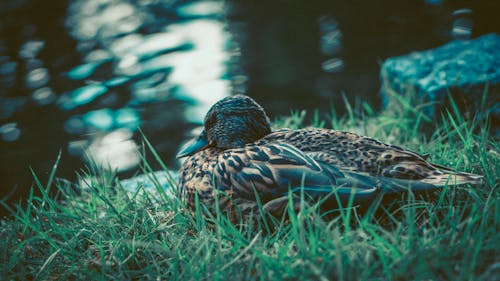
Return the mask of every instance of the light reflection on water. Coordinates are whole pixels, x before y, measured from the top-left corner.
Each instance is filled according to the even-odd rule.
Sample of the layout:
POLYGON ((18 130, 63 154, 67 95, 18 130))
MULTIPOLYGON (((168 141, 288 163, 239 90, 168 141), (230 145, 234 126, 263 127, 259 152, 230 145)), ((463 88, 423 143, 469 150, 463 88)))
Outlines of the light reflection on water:
POLYGON ((132 140, 133 132, 126 129, 119 129, 106 133, 102 133, 95 135, 90 142, 90 144, 84 151, 87 160, 98 165, 98 166, 115 171, 123 171, 131 169, 137 166, 140 161, 140 156, 138 150, 138 145, 132 140))
POLYGON ((17 140, 20 136, 21 132, 16 123, 7 123, 0 127, 0 134, 2 137, 3 141, 8 142, 12 142, 17 140))
POLYGON ((95 1, 73 1, 69 8, 70 14, 67 20, 67 25, 78 43, 86 60, 84 64, 76 66, 67 73, 67 77, 73 80, 83 82, 82 86, 69 91, 62 95, 58 101, 60 108, 71 112, 76 109, 97 102, 102 103, 102 96, 129 95, 128 100, 118 110, 113 98, 109 105, 115 109, 103 108, 86 111, 79 111, 65 122, 65 131, 78 137, 67 146, 72 154, 80 152, 103 167, 110 167, 119 171, 135 168, 141 162, 136 150, 138 146, 133 137, 136 130, 143 125, 140 112, 143 104, 167 102, 173 99, 195 101, 187 104, 184 113, 185 120, 190 123, 201 124, 205 113, 214 102, 223 97, 229 95, 230 84, 227 78, 227 65, 230 55, 227 50, 230 38, 220 18, 222 1, 202 1, 183 5, 177 8, 177 15, 185 20, 175 22, 169 20, 162 26, 155 26, 156 32, 145 33, 140 30, 148 18, 140 4, 136 5, 122 1, 105 1, 97 6, 95 1), (86 135, 87 142, 81 140, 81 135, 86 135), (105 72, 98 73, 101 68, 108 68, 105 72))

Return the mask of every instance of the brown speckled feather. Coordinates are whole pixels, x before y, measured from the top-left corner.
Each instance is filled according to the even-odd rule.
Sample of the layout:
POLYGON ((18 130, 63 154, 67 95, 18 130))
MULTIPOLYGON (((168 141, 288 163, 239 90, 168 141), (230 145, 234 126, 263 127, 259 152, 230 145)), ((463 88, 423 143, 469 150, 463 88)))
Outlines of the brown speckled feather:
POLYGON ((215 166, 217 163, 217 157, 220 152, 220 149, 214 148, 206 149, 188 158, 183 164, 179 173, 179 186, 180 196, 184 199, 189 206, 194 207, 196 193, 198 195, 200 200, 206 204, 213 202, 214 194, 213 174, 215 166))
POLYGON ((324 129, 308 128, 297 130, 290 130, 284 129, 273 132, 262 139, 269 141, 282 141, 293 145, 314 159, 322 161, 350 171, 394 178, 419 180, 436 185, 470 183, 477 183, 481 181, 481 177, 477 175, 466 173, 455 172, 448 168, 430 163, 426 159, 429 155, 422 155, 401 147, 384 143, 374 139, 348 132, 324 129))
POLYGON ((282 142, 262 140, 241 148, 224 150, 214 148, 206 149, 187 159, 181 168, 180 183, 181 194, 187 201, 188 205, 194 206, 196 196, 207 206, 213 206, 216 192, 219 199, 219 207, 226 208, 234 200, 255 201, 257 196, 261 202, 266 203, 286 195, 289 191, 296 192, 304 191, 308 197, 317 198, 336 192, 341 201, 345 203, 353 193, 356 204, 375 198, 380 191, 391 192, 401 192, 411 186, 416 190, 433 189, 434 185, 411 180, 391 179, 384 177, 374 177, 340 169, 330 163, 314 159, 290 144, 282 142))
POLYGON ((181 195, 187 199, 188 204, 193 204, 196 192, 203 203, 210 203, 216 191, 221 191, 232 197, 251 199, 255 199, 255 192, 265 202, 270 200, 277 195, 283 195, 288 191, 288 187, 295 187, 303 183, 317 186, 318 185, 329 186, 335 183, 335 179, 316 162, 292 146, 282 143, 268 143, 259 145, 254 144, 238 149, 221 150, 214 148, 207 149, 187 159, 182 166, 180 174, 180 181, 181 195))

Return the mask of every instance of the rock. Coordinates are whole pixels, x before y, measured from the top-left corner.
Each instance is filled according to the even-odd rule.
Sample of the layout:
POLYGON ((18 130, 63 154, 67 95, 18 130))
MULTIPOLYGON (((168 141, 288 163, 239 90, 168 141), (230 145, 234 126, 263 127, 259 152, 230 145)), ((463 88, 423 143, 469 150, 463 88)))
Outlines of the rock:
POLYGON ((500 36, 496 34, 488 34, 472 40, 462 41, 454 41, 434 49, 409 54, 404 56, 389 58, 383 63, 381 73, 382 84, 381 93, 384 107, 391 102, 391 89, 400 95, 413 91, 419 99, 425 102, 435 102, 423 111, 432 116, 442 109, 449 92, 457 103, 471 112, 475 112, 481 105, 482 96, 487 85, 488 89, 486 101, 486 108, 490 111, 493 124, 497 124, 500 117, 500 36))

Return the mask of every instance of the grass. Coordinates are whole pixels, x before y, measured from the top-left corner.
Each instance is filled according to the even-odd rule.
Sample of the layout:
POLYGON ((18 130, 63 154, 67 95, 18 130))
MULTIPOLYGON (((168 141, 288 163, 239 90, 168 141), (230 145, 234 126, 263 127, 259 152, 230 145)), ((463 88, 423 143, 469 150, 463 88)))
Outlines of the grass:
MULTIPOLYGON (((405 146, 422 153, 430 153, 431 161, 461 170, 484 175, 484 183, 477 186, 447 187, 437 191, 434 200, 423 201, 410 195, 400 199, 400 206, 396 208, 375 207, 363 217, 350 210, 344 210, 334 219, 323 219, 314 206, 305 208, 298 213, 289 208, 289 223, 275 222, 275 230, 231 224, 223 215, 209 217, 188 212, 182 202, 170 196, 156 183, 156 193, 147 192, 141 187, 134 193, 125 191, 114 174, 91 167, 80 175, 85 187, 54 178, 57 162, 48 184, 40 183, 33 172, 35 183, 26 205, 11 210, 13 216, 0 222, 1 280, 149 280, 378 280, 498 280, 500 276, 500 193, 499 185, 500 163, 500 141, 490 134, 488 122, 480 118, 465 119, 456 106, 443 114, 438 126, 403 98, 387 111, 377 114, 369 105, 361 103, 341 118, 333 111, 325 119, 316 113, 311 117, 313 126, 353 131, 405 146)), ((295 112, 290 116, 275 121, 276 126, 303 127, 306 113, 295 112)), ((148 162, 144 159, 143 172, 152 172, 148 162)), ((154 161, 162 161, 156 153, 154 161)), ((151 147, 146 139, 145 148, 151 147)))

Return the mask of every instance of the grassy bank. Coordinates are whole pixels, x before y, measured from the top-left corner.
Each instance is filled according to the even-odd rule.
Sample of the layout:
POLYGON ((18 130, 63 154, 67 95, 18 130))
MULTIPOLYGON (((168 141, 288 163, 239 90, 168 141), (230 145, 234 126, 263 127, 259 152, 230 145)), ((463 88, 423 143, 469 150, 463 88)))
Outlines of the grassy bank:
MULTIPOLYGON (((353 211, 344 211, 336 219, 323 220, 313 207, 291 216, 289 224, 278 226, 274 232, 231 225, 223 217, 209 218, 190 214, 178 200, 171 197, 158 185, 154 195, 140 188, 134 193, 126 192, 112 174, 92 169, 82 174, 86 188, 52 178, 47 184, 38 182, 35 175, 34 191, 29 198, 27 207, 12 209, 13 218, 0 221, 1 280, 118 280, 141 279, 168 280, 279 280, 287 279, 336 280, 494 280, 500 276, 500 141, 489 134, 487 121, 476 118, 466 118, 454 107, 444 114, 438 125, 404 100, 400 100, 391 110, 376 114, 368 105, 360 104, 358 109, 349 108, 347 116, 339 117, 333 111, 323 119, 312 113, 312 125, 352 131, 411 148, 419 153, 430 153, 432 162, 484 175, 484 183, 476 186, 447 187, 437 191, 432 201, 423 201, 410 196, 402 199, 400 208, 378 208, 376 217, 372 211, 360 218, 353 211), (48 196, 49 191, 56 194, 55 198, 48 196)), ((297 112, 274 123, 279 127, 303 127, 305 113, 297 112)), ((146 160, 142 163, 144 172, 151 172, 146 160)), ((149 161, 161 161, 158 157, 149 161)))

